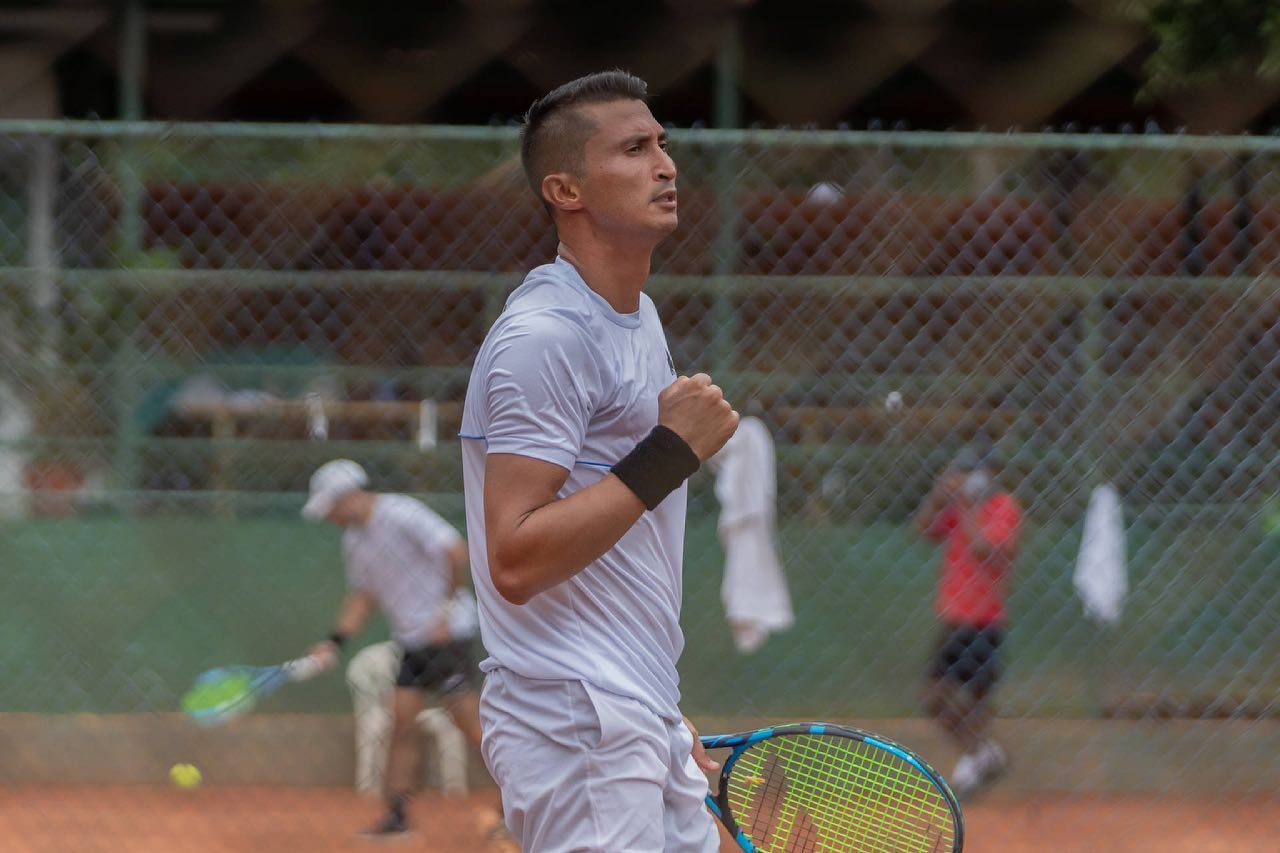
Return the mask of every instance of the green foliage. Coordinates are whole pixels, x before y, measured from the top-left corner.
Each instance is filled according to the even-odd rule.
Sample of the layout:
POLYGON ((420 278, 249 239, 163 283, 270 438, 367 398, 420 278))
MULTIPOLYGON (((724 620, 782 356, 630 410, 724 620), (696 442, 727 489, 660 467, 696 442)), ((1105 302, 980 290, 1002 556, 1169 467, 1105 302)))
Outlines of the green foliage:
POLYGON ((1149 0, 1129 5, 1131 9, 1146 17, 1156 39, 1156 48, 1145 63, 1147 82, 1139 96, 1147 98, 1175 91, 1205 86, 1242 73, 1250 73, 1263 80, 1280 80, 1280 4, 1272 0, 1149 0))

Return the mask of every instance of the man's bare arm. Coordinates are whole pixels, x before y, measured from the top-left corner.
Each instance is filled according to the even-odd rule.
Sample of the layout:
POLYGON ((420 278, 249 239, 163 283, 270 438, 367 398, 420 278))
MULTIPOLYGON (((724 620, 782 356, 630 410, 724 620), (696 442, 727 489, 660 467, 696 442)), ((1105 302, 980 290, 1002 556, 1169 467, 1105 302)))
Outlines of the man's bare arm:
POLYGON ((371 594, 363 590, 357 589, 348 592, 340 608, 334 627, 335 632, 348 637, 355 636, 363 629, 375 606, 375 602, 371 594))
POLYGON ((958 486, 958 476, 953 470, 946 470, 940 476, 915 515, 915 526, 920 534, 927 535, 937 520, 939 515, 954 501, 958 486))
POLYGON ((449 547, 446 553, 450 568, 450 581, 448 589, 448 597, 451 601, 458 589, 464 588, 467 582, 469 555, 468 546, 465 540, 460 539, 449 547))
MULTIPOLYGON (((564 499, 556 498, 570 472, 553 463, 513 454, 490 454, 486 460, 484 503, 487 554, 491 579, 499 593, 514 604, 524 604, 541 592, 567 580, 612 548, 647 509, 638 494, 613 473, 564 499)), ((679 378, 659 395, 659 424, 676 433, 702 462, 720 449, 737 428, 738 415, 724 399, 721 390, 704 374, 679 378)))
POLYGON ((570 472, 554 463, 511 454, 490 454, 486 461, 484 512, 490 575, 498 592, 513 603, 524 604, 537 594, 569 579, 610 549, 642 515, 646 509, 634 492, 612 475, 562 500, 555 498, 570 472))
MULTIPOLYGON (((348 592, 341 605, 335 622, 333 633, 344 639, 359 634, 374 609, 375 602, 371 594, 363 590, 355 589, 348 592)), ((327 669, 335 665, 338 660, 339 646, 333 640, 327 639, 314 644, 308 653, 322 662, 323 667, 327 669)))

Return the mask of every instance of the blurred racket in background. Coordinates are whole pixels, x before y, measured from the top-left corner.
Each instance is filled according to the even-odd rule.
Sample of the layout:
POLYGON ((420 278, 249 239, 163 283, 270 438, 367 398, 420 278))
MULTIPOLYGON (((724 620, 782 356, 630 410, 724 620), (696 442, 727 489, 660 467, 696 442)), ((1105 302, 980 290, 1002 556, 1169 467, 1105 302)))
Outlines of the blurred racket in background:
POLYGON ((203 726, 222 725, 252 710, 258 701, 288 683, 308 680, 323 670, 323 664, 314 657, 304 656, 278 665, 262 667, 235 665, 211 669, 201 673, 181 699, 182 710, 190 719, 203 726))

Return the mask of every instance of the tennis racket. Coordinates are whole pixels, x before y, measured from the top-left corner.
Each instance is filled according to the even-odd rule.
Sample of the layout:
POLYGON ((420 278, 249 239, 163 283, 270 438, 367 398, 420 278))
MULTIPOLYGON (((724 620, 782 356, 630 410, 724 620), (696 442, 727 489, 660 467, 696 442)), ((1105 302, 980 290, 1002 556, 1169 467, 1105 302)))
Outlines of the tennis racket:
POLYGON ((707 796, 707 804, 745 851, 764 853, 802 853, 806 851, 856 851, 860 853, 960 853, 963 848, 963 818, 958 802, 944 780, 914 753, 886 739, 852 728, 831 724, 811 723, 776 726, 743 733, 700 737, 706 749, 731 748, 732 752, 722 763, 718 793, 707 796))
POLYGON ((182 711, 190 718, 203 726, 217 726, 228 722, 250 711, 258 701, 288 683, 304 681, 313 677, 324 669, 322 663, 309 655, 279 665, 263 667, 236 665, 212 669, 200 674, 181 700, 182 711))

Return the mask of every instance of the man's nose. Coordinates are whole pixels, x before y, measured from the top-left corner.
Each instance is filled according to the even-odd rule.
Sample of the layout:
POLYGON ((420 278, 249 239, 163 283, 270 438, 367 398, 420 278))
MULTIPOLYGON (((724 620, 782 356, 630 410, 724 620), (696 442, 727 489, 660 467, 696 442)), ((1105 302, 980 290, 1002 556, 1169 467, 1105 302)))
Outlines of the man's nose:
POLYGON ((674 181, 677 175, 677 167, 670 155, 664 150, 660 150, 660 157, 657 178, 662 181, 674 181))

